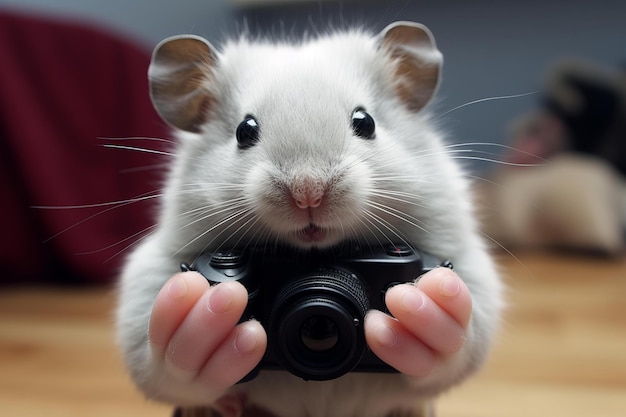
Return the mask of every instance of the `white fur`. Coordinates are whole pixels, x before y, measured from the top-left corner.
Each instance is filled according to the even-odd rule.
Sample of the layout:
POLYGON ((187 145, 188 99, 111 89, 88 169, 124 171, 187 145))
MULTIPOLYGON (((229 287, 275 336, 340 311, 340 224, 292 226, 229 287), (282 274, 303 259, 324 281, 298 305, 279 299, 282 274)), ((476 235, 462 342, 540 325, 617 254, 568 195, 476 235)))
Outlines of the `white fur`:
POLYGON ((440 133, 434 129, 426 112, 415 113, 408 110, 392 91, 393 66, 379 51, 375 37, 355 31, 326 36, 297 45, 241 40, 227 44, 221 53, 209 88, 219 104, 201 134, 179 133, 180 144, 165 189, 157 230, 130 256, 121 281, 118 318, 119 338, 129 367, 138 385, 149 397, 178 404, 202 404, 206 400, 197 388, 174 384, 170 374, 152 363, 146 335, 152 306, 159 289, 178 268, 180 261, 190 261, 201 250, 218 247, 222 242, 285 240, 303 247, 307 246, 294 240, 293 232, 307 223, 286 206, 286 194, 275 187, 276 182, 287 184, 300 177, 315 178, 328 183, 327 204, 319 214, 320 225, 329 228, 329 245, 346 237, 374 243, 401 236, 413 245, 452 261, 473 296, 473 312, 467 340, 461 351, 441 363, 428 378, 415 379, 396 374, 348 374, 334 381, 304 382, 284 372, 264 372, 254 381, 232 388, 245 391, 249 399, 282 417, 295 416, 325 417, 344 416, 379 417, 403 404, 411 407, 419 398, 430 398, 464 379, 481 365, 490 346, 501 303, 499 278, 478 233, 466 178, 444 147, 440 133), (247 113, 255 116, 263 132, 259 144, 243 151, 237 148, 234 131, 247 113), (370 140, 355 137, 350 127, 351 112, 360 105, 376 119, 376 139, 370 140), (400 192, 394 199, 384 199, 372 193, 380 189, 400 192), (385 220, 379 224, 363 212, 368 210, 385 220), (385 211, 368 205, 368 201, 392 207, 385 211), (206 211, 189 213, 204 206, 206 211))

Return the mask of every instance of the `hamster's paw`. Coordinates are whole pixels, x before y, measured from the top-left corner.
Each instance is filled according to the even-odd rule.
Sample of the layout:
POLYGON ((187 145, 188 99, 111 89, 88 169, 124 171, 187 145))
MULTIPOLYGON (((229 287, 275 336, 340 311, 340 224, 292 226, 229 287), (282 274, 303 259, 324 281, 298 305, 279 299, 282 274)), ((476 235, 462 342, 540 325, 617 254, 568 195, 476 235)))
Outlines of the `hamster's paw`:
POLYGON ((245 288, 237 282, 228 282, 210 286, 202 276, 195 272, 185 272, 173 276, 162 288, 155 301, 149 327, 149 337, 154 365, 162 370, 160 378, 167 380, 165 386, 174 387, 173 392, 185 391, 203 393, 198 400, 216 399, 245 376, 260 362, 266 347, 266 334, 261 324, 253 320, 238 324, 247 303, 247 293, 245 288))
POLYGON ((386 294, 386 305, 393 317, 378 311, 370 311, 366 318, 366 338, 369 346, 378 357, 404 374, 420 377, 428 376, 441 360, 460 351, 465 341, 467 328, 471 317, 472 301, 468 288, 455 272, 444 267, 435 269, 422 276, 416 284, 403 284, 392 287, 386 294))

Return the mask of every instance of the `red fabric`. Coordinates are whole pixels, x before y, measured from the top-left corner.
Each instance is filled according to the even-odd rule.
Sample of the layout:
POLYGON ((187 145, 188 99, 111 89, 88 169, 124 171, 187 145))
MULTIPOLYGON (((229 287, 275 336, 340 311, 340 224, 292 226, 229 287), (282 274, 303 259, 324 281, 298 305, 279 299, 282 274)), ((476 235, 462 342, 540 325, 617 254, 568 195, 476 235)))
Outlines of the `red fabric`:
POLYGON ((149 100, 146 75, 149 62, 149 53, 126 41, 85 26, 2 12, 0 16, 0 194, 0 282, 58 281, 109 282, 114 279, 132 236, 152 225, 152 201, 130 204, 109 210, 109 206, 86 209, 40 209, 32 206, 84 205, 118 201, 144 195, 158 189, 162 171, 163 157, 147 153, 104 148, 105 143, 163 149, 163 142, 127 140, 121 142, 102 138, 143 136, 163 138, 167 136, 167 128, 154 111, 149 100))

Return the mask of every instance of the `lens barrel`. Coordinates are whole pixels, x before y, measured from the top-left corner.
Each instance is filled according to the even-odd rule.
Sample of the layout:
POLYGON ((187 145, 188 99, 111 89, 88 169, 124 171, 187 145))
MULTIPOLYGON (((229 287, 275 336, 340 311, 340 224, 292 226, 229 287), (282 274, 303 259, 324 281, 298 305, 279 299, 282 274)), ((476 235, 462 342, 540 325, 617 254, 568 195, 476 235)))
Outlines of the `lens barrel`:
POLYGON ((322 267, 285 285, 276 296, 270 316, 268 338, 276 359, 283 368, 306 380, 326 380, 336 378, 350 371, 359 363, 366 347, 363 323, 365 315, 370 306, 365 286, 356 275, 335 267, 322 267))

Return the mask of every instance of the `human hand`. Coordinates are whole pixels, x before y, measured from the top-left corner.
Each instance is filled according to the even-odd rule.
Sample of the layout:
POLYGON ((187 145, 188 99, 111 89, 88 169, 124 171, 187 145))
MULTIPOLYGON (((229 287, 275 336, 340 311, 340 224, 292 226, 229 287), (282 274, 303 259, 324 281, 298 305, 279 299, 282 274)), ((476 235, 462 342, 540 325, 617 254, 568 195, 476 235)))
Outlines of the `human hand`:
POLYGON ((155 365, 163 369, 162 375, 169 380, 167 386, 178 386, 174 390, 197 396, 200 403, 209 404, 215 401, 253 369, 260 361, 266 349, 267 339, 265 331, 257 320, 238 323, 247 304, 247 290, 238 282, 227 282, 212 286, 197 272, 184 272, 173 276, 161 289, 155 301, 149 327, 149 339, 155 365))
POLYGON ((379 311, 372 310, 367 314, 365 322, 365 332, 368 345, 379 358, 402 373, 413 376, 422 377, 428 376, 442 359, 461 350, 464 343, 472 309, 472 301, 468 288, 455 272, 450 269, 442 267, 426 273, 414 284, 403 284, 395 286, 388 290, 386 296, 386 305, 393 317, 379 311))

